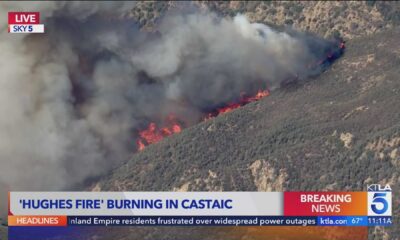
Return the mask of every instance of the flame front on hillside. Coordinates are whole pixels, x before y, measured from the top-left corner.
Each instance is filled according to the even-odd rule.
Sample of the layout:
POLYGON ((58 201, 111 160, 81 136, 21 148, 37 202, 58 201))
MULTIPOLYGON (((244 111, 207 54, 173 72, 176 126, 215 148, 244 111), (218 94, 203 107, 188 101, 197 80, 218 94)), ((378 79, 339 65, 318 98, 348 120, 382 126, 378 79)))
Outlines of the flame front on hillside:
POLYGON ((172 135, 172 134, 181 132, 182 128, 182 126, 177 119, 173 114, 170 114, 167 118, 165 122, 165 126, 161 128, 157 126, 157 124, 153 122, 150 123, 146 129, 139 132, 139 138, 137 141, 137 146, 139 151, 144 149, 146 145, 152 144, 158 142, 164 138, 165 137, 172 135))
MULTIPOLYGON (((177 118, 174 114, 170 114, 165 121, 165 125, 160 128, 155 122, 151 122, 145 130, 139 131, 139 137, 136 142, 138 151, 143 150, 146 146, 160 141, 165 137, 169 136, 175 133, 179 133, 184 127, 177 118)), ((237 102, 230 103, 223 107, 218 108, 211 112, 207 113, 203 120, 205 121, 215 117, 221 114, 226 113, 245 105, 252 102, 257 101, 269 95, 269 90, 260 90, 253 96, 248 96, 243 92, 239 101, 237 102)))
MULTIPOLYGON (((141 151, 148 145, 158 142, 164 138, 173 134, 181 132, 183 125, 179 124, 176 115, 170 114, 165 122, 166 123, 164 127, 160 128, 152 121, 145 130, 139 131, 139 139, 136 141, 138 150, 141 151)), ((252 102, 257 101, 269 95, 269 90, 259 90, 255 95, 251 96, 242 91, 239 101, 232 102, 227 104, 212 111, 207 113, 203 120, 205 121, 218 116, 218 115, 230 112, 233 110, 252 102)), ((334 61, 342 55, 345 48, 345 41, 339 41, 338 46, 332 49, 327 52, 325 57, 321 59, 317 62, 309 65, 308 68, 310 69, 328 66, 334 61)), ((295 81, 299 80, 297 75, 294 79, 288 79, 289 82, 295 81)))

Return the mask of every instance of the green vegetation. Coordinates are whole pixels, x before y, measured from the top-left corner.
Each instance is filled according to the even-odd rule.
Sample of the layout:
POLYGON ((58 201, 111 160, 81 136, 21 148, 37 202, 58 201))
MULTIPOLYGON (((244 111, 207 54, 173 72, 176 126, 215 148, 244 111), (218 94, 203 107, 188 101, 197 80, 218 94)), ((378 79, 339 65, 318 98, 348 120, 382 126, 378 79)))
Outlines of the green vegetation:
MULTIPOLYGON (((391 186, 395 192, 399 192, 399 165, 395 165, 389 154, 398 146, 383 145, 376 148, 376 142, 400 138, 400 113, 397 108, 400 101, 400 57, 396 52, 400 50, 397 43, 400 36, 400 28, 369 37, 348 42, 345 56, 319 77, 303 82, 293 89, 280 89, 267 98, 187 129, 156 144, 149 146, 142 152, 134 155, 132 159, 99 183, 103 190, 153 190, 164 191, 180 188, 186 183, 189 191, 209 191, 213 190, 236 191, 257 191, 254 177, 249 167, 257 160, 264 160, 274 172, 286 171, 287 177, 282 183, 283 188, 289 190, 365 190, 367 182, 373 183, 394 181, 391 186), (342 135, 349 134, 353 136, 346 148, 342 135), (210 177, 210 170, 216 174, 215 178, 210 177)), ((385 230, 391 236, 399 236, 400 226, 396 225, 385 230)), ((393 204, 394 215, 399 216, 400 206, 393 204)), ((400 198, 395 195, 393 201, 398 202, 400 198)))

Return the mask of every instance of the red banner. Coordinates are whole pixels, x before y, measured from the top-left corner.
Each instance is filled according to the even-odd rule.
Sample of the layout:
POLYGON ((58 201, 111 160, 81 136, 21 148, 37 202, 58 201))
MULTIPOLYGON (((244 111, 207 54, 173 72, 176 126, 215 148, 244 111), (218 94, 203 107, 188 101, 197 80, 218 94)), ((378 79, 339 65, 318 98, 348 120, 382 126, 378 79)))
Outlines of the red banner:
POLYGON ((26 24, 32 25, 30 24, 39 24, 40 22, 40 13, 38 12, 8 12, 8 25, 13 24, 17 25, 26 24))

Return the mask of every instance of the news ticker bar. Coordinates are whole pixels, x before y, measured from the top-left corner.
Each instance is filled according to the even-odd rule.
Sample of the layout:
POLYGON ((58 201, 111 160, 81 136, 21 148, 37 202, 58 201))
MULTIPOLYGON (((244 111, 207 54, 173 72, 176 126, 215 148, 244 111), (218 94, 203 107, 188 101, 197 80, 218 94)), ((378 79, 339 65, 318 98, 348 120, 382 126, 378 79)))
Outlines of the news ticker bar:
POLYGON ((392 208, 392 191, 378 190, 367 192, 9 192, 9 213, 8 222, 10 226, 52 226, 99 225, 95 221, 104 218, 111 220, 120 220, 117 225, 129 225, 135 218, 148 219, 150 225, 164 225, 163 219, 170 219, 172 225, 179 225, 178 219, 192 219, 191 224, 197 226, 208 225, 212 226, 225 225, 218 220, 225 219, 235 223, 243 221, 244 226, 263 226, 269 224, 280 226, 291 225, 291 220, 299 220, 301 226, 307 220, 314 220, 306 226, 386 226, 391 224, 392 208), (250 220, 257 220, 254 224, 250 220), (79 221, 89 219, 91 221, 79 221))
POLYGON ((59 227, 74 226, 100 226, 104 227, 119 226, 388 226, 392 225, 392 217, 378 217, 356 216, 322 216, 318 217, 290 216, 10 216, 8 225, 11 227, 22 227, 33 226, 44 227, 55 226, 59 227))

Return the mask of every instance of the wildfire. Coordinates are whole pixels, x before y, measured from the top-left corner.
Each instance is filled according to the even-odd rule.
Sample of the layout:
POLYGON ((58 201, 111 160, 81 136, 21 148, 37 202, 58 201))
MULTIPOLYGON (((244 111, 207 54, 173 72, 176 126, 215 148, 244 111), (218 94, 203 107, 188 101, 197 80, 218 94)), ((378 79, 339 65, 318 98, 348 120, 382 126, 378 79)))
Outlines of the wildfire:
POLYGON ((326 54, 325 58, 323 58, 317 61, 318 62, 310 63, 307 67, 310 69, 320 66, 325 67, 323 66, 328 66, 334 61, 340 57, 343 53, 346 47, 345 45, 345 41, 340 41, 337 46, 336 48, 332 49, 328 52, 326 54))
POLYGON ((219 108, 212 112, 207 114, 207 116, 203 120, 207 120, 217 116, 221 114, 226 113, 238 108, 251 102, 257 101, 264 97, 268 96, 270 91, 266 90, 260 90, 253 96, 248 96, 243 92, 241 93, 241 97, 239 101, 237 102, 231 103, 226 106, 219 108))
POLYGON ((146 129, 139 132, 139 138, 137 141, 137 146, 139 151, 144 149, 146 145, 153 144, 170 135, 181 132, 182 128, 179 122, 175 116, 171 114, 167 118, 165 122, 166 122, 166 126, 161 128, 160 128, 155 124, 157 123, 150 123, 146 129))
MULTIPOLYGON (((167 118, 165 122, 165 127, 159 128, 157 124, 153 122, 149 124, 147 128, 139 132, 139 138, 136 143, 139 151, 143 150, 146 146, 160 141, 165 137, 172 135, 172 134, 181 132, 182 126, 179 122, 176 116, 170 114, 167 118)), ((248 96, 244 93, 241 94, 241 99, 237 102, 231 103, 226 106, 219 108, 212 112, 207 114, 204 120, 208 120, 221 114, 229 112, 235 109, 252 102, 260 100, 260 99, 269 95, 269 90, 260 90, 253 96, 248 96)))
MULTIPOLYGON (((182 126, 174 115, 170 114, 167 118, 165 122, 165 127, 159 128, 154 122, 150 123, 146 129, 139 132, 139 138, 137 141, 137 146, 139 151, 143 150, 146 146, 157 142, 163 139, 164 137, 172 135, 172 134, 181 132, 182 126)), ((257 101, 269 95, 269 90, 260 90, 253 96, 248 96, 246 93, 242 92, 239 101, 230 103, 225 106, 218 108, 213 111, 208 113, 203 119, 205 121, 238 108, 252 102, 257 101)), ((315 63, 308 66, 310 68, 320 65, 328 64, 332 62, 341 56, 345 48, 345 41, 340 41, 336 49, 329 51, 324 59, 322 59, 315 63)))

